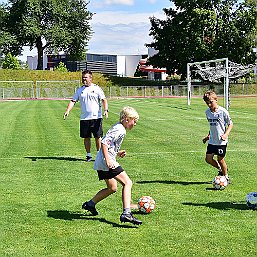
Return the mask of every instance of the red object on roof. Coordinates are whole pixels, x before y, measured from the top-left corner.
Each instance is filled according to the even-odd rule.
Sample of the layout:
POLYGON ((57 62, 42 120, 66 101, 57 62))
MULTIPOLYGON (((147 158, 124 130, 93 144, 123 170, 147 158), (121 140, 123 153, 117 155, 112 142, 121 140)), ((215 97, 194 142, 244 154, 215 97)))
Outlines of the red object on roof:
POLYGON ((146 66, 148 65, 146 65, 147 59, 142 59, 139 61, 140 67, 139 65, 139 70, 143 72, 154 72, 158 73, 165 72, 165 74, 167 70, 165 69, 167 68, 155 68, 151 65, 146 66))

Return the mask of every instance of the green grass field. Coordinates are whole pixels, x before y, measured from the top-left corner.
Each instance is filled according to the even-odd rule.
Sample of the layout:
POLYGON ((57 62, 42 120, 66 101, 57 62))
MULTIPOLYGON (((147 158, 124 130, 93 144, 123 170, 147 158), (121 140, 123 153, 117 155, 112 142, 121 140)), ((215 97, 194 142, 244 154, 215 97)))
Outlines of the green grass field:
MULTIPOLYGON (((148 215, 134 213, 144 223, 139 227, 129 224, 120 224, 119 217, 122 210, 120 185, 118 192, 98 204, 99 216, 90 216, 81 209, 81 204, 92 197, 96 192, 104 186, 104 182, 99 182, 92 163, 86 163, 82 141, 79 137, 79 105, 75 106, 67 120, 61 119, 69 101, 12 101, 0 102, 0 118, 1 122, 0 149, 0 256, 109 256, 135 257, 143 256, 257 256, 257 211, 249 210, 244 202, 246 194, 257 189, 256 165, 257 161, 257 98, 240 98, 232 99, 230 114, 234 123, 226 158, 233 183, 222 191, 212 190, 211 182, 217 171, 204 162, 206 146, 202 143, 202 139, 207 133, 209 128, 204 112, 207 107, 201 99, 193 99, 190 108, 184 98, 178 99, 109 99, 109 119, 103 122, 105 131, 118 120, 118 115, 121 108, 127 105, 135 107, 141 116, 135 129, 127 133, 122 149, 127 149, 127 156, 119 161, 133 181, 133 197, 134 202, 142 195, 151 195, 156 201, 157 206, 155 211, 148 215)), ((93 155, 96 149, 93 144, 93 155)))

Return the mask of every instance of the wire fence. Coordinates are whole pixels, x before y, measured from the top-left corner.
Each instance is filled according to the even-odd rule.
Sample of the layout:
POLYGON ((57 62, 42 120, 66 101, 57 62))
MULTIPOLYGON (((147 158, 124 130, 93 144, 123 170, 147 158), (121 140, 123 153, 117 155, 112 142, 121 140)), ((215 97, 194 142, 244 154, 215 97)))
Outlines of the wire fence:
MULTIPOLYGON (((80 80, 74 80, 72 81, 36 81, 35 83, 32 81, 0 81, 0 99, 71 99, 75 92, 80 86, 80 80)), ((107 98, 128 97, 187 97, 188 90, 186 84, 181 85, 150 86, 120 86, 103 87, 103 90, 107 98)), ((236 95, 257 95, 257 84, 245 84, 230 84, 229 90, 231 98, 236 95)), ((218 95, 223 95, 224 89, 222 84, 212 84, 208 85, 192 84, 192 97, 202 96, 205 91, 211 89, 215 90, 218 95)))

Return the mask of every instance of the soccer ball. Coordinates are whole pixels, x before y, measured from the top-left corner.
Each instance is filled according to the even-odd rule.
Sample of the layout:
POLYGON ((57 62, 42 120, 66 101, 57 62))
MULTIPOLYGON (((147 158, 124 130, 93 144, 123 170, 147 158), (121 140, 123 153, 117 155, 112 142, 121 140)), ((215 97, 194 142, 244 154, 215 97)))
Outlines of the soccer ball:
POLYGON ((253 209, 257 209, 257 192, 250 192, 250 193, 246 195, 246 202, 247 206, 253 209))
POLYGON ((143 212, 144 213, 151 213, 155 208, 155 200, 150 196, 143 196, 138 199, 138 205, 139 211, 143 212))
POLYGON ((213 187, 217 190, 221 190, 225 189, 228 184, 228 182, 225 176, 218 176, 220 175, 216 176, 215 177, 212 182, 213 187))

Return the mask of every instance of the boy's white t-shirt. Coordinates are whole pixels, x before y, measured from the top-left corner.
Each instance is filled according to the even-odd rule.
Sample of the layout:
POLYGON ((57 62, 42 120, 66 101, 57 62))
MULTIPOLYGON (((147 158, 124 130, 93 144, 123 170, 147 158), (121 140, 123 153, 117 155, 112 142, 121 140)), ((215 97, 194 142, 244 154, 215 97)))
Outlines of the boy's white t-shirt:
MULTIPOLYGON (((119 122, 118 122, 109 129, 104 137, 102 138, 101 143, 107 146, 108 148, 108 153, 110 158, 115 164, 115 168, 119 166, 120 166, 116 159, 117 154, 120 149, 123 140, 126 134, 126 130, 123 125, 119 122)), ((94 164, 94 169, 97 170, 109 171, 109 167, 106 164, 105 159, 103 155, 102 149, 100 149, 96 157, 94 164)))
POLYGON ((80 120, 86 120, 97 119, 102 118, 102 105, 101 100, 105 99, 105 95, 102 89, 97 85, 92 83, 90 86, 83 86, 79 88, 78 88, 73 97, 73 100, 77 102, 77 101, 81 101, 80 102, 81 111, 80 120))
POLYGON ((206 113, 206 117, 210 125, 210 138, 208 142, 208 143, 214 145, 226 145, 228 142, 228 140, 222 140, 221 137, 226 131, 226 126, 230 125, 232 122, 228 111, 224 108, 220 106, 219 106, 217 110, 214 112, 211 111, 210 108, 207 109, 205 113, 206 113))

